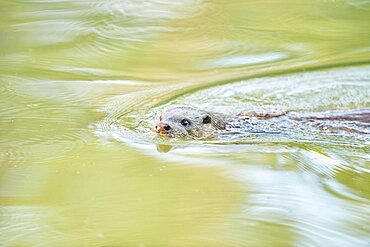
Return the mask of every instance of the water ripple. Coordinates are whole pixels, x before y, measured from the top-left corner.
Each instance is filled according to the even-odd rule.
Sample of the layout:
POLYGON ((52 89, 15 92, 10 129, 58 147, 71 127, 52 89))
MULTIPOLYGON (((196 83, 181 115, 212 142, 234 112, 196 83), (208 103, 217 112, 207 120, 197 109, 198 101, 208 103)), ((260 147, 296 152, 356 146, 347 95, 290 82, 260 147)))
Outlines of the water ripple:
POLYGON ((278 61, 290 57, 286 54, 275 52, 271 52, 273 53, 267 53, 241 56, 241 55, 236 56, 224 57, 216 59, 207 63, 206 62, 204 68, 221 68, 234 67, 246 65, 249 65, 265 63, 276 61, 278 61))

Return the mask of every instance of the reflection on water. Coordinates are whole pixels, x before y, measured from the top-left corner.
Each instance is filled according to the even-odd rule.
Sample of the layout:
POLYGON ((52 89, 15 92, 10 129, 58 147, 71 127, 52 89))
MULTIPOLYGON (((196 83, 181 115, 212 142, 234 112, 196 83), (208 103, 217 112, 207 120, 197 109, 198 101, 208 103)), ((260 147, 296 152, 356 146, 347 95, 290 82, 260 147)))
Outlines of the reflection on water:
POLYGON ((148 131, 163 109, 177 105, 185 105, 233 114, 250 109, 268 106, 297 111, 320 111, 334 109, 370 108, 369 41, 370 4, 365 1, 208 1, 188 0, 179 2, 162 0, 144 1, 15 1, 5 0, 0 3, 0 163, 0 242, 5 246, 185 246, 321 246, 324 241, 327 246, 367 246, 369 242, 370 201, 369 136, 303 136, 223 136, 216 139, 185 141, 156 138, 148 131))

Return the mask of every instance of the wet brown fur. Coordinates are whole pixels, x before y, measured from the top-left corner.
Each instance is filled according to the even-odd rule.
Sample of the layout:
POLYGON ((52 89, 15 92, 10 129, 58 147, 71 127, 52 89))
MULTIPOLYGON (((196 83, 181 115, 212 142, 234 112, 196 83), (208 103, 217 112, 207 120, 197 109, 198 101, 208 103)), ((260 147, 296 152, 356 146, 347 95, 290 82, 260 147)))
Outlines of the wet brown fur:
POLYGON ((224 114, 201 110, 189 107, 178 107, 166 111, 160 116, 160 120, 157 124, 155 129, 157 134, 164 136, 175 137, 187 137, 191 136, 196 138, 198 137, 202 137, 213 134, 220 130, 225 130, 227 122, 233 117, 224 114), (182 120, 188 120, 191 124, 188 126, 183 126, 181 123, 182 120), (170 126, 170 130, 166 131, 162 126, 166 125, 170 126))
MULTIPOLYGON (((236 119, 253 117, 258 118, 274 118, 285 117, 296 121, 303 122, 318 120, 343 121, 354 121, 366 123, 370 123, 370 109, 335 111, 330 111, 314 113, 310 112, 297 112, 275 111, 268 112, 264 111, 255 111, 243 112, 235 116, 228 115, 209 111, 201 110, 189 107, 177 107, 166 111, 160 116, 160 120, 157 124, 154 130, 158 135, 172 137, 190 137, 197 138, 211 136, 225 129, 227 124, 231 121, 236 119), (186 120, 191 124, 188 126, 183 126, 181 123, 182 120, 186 120), (170 126, 170 130, 164 130, 164 126, 170 126)), ((352 128, 349 132, 353 132, 352 128)))

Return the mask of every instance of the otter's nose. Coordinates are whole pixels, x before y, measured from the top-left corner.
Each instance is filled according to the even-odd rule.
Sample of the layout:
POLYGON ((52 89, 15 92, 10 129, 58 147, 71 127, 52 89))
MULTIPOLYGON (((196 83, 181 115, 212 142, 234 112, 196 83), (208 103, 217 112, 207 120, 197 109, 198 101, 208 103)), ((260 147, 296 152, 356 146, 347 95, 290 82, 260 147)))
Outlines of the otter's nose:
POLYGON ((160 124, 159 122, 156 126, 156 132, 158 133, 163 131, 167 131, 171 130, 171 126, 168 124, 160 122, 160 124))

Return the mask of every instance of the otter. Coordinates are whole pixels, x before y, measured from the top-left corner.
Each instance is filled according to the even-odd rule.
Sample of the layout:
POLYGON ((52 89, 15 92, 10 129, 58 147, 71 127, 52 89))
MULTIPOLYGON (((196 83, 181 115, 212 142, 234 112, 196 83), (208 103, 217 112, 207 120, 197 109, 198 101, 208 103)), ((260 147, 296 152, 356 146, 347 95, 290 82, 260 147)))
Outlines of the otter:
POLYGON ((323 130, 327 132, 338 132, 342 131, 366 134, 370 134, 370 109, 350 110, 343 110, 319 112, 300 112, 276 111, 268 111, 264 110, 243 112, 236 115, 231 115, 188 107, 175 107, 164 112, 160 117, 159 121, 152 130, 156 135, 177 138, 201 138, 210 137, 218 134, 249 133, 262 133, 266 134, 273 133, 281 133, 288 132, 294 129, 299 129, 300 131, 319 130, 323 130))

